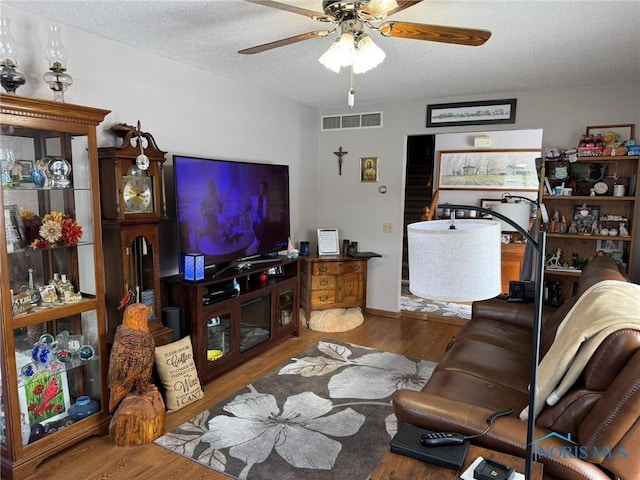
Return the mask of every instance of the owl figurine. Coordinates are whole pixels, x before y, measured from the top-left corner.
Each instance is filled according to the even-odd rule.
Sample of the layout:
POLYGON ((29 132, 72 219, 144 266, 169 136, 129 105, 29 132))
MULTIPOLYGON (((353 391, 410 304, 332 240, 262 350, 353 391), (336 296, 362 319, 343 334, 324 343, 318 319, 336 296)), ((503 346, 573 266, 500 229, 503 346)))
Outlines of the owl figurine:
POLYGON ((109 412, 113 412, 122 399, 135 388, 139 393, 147 390, 151 376, 154 359, 154 351, 155 347, 153 338, 148 329, 148 316, 152 310, 150 306, 138 302, 127 306, 124 312, 123 324, 117 327, 111 352, 108 373, 108 384, 110 391, 109 412))

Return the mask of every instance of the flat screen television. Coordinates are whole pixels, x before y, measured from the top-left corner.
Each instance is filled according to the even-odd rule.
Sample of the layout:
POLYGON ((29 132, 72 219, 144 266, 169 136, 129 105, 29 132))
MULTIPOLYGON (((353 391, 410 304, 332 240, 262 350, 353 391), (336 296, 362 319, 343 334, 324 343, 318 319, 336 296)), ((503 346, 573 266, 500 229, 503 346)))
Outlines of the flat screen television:
POLYGON ((173 155, 179 253, 203 253, 206 267, 224 268, 235 261, 246 260, 258 260, 287 248, 290 230, 289 187, 289 165, 266 164, 173 155))

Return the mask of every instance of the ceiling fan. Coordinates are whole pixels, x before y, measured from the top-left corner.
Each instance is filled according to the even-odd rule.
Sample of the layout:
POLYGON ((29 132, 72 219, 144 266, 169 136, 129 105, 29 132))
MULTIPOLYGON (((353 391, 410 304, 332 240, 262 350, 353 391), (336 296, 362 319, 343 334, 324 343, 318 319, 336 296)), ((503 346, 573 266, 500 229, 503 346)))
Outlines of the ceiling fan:
POLYGON ((253 3, 291 12, 334 25, 332 29, 316 30, 241 50, 237 53, 244 54, 253 54, 284 46, 309 39, 328 36, 340 28, 342 35, 347 34, 353 37, 356 48, 359 41, 369 36, 365 32, 365 26, 377 31, 385 37, 395 37, 473 46, 483 45, 491 37, 491 32, 483 30, 396 21, 387 21, 377 25, 375 22, 380 22, 388 16, 392 15, 423 1, 421 0, 323 0, 322 5, 324 14, 303 8, 270 0, 246 0, 253 3))

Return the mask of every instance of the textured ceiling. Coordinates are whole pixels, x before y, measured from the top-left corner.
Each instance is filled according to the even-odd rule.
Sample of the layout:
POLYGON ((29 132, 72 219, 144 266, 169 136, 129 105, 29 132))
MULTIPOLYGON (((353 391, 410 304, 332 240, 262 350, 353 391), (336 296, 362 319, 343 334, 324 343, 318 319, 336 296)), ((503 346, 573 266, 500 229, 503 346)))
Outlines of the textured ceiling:
MULTIPOLYGON (((630 82, 640 82, 640 0, 620 1, 435 1, 425 0, 389 18, 395 20, 491 30, 492 36, 484 46, 472 47, 386 37, 370 31, 373 40, 388 54, 385 61, 375 69, 355 77, 356 105, 364 105, 466 95, 489 95, 498 92, 630 82)), ((324 29, 328 25, 300 15, 239 0, 198 1, 168 0, 142 1, 2 0, 3 4, 82 30, 176 60, 323 109, 346 106, 349 72, 335 74, 316 61, 337 36, 313 39, 254 55, 239 55, 238 50, 318 29, 324 29)), ((281 0, 286 3, 321 12, 321 0, 281 0)))

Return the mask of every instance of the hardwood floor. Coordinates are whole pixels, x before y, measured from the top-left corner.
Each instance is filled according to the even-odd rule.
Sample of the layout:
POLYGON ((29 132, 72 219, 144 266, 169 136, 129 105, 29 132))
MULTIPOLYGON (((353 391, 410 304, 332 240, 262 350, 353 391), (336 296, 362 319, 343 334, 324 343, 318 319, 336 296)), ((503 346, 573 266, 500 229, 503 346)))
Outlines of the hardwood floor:
MULTIPOLYGON (((435 361, 441 358, 450 339, 459 330, 459 326, 442 323, 441 319, 428 320, 413 318, 391 318, 368 314, 362 326, 347 332, 339 333, 324 333, 302 328, 300 337, 288 339, 274 348, 269 355, 264 355, 252 360, 223 376, 204 386, 205 398, 174 413, 166 415, 166 431, 170 431, 202 411, 208 406, 213 405, 282 364, 295 355, 323 339, 333 339, 435 361)), ((107 437, 92 437, 43 462, 34 473, 20 480, 108 479, 112 480, 145 478, 144 480, 199 479, 227 480, 231 478, 215 472, 152 443, 135 447, 115 447, 107 437)))

